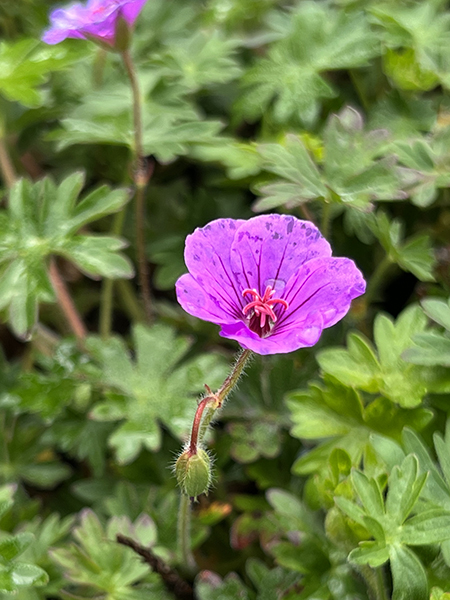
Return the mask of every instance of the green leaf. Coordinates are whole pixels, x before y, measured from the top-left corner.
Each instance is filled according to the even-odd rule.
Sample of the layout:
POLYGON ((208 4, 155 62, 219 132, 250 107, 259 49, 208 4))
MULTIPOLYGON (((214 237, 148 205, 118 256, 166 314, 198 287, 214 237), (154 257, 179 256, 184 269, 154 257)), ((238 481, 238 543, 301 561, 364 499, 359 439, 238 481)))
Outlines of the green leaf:
POLYGON ((176 337, 172 329, 161 324, 150 328, 139 325, 132 330, 136 352, 136 362, 131 359, 127 348, 121 339, 115 338, 105 341, 95 338, 88 339, 88 347, 100 364, 100 382, 104 390, 119 392, 126 398, 117 411, 117 396, 107 396, 104 401, 93 408, 91 415, 95 420, 114 417, 125 418, 125 422, 109 437, 109 443, 116 451, 120 463, 127 463, 135 459, 143 447, 154 451, 159 449, 161 440, 159 420, 177 437, 181 438, 189 428, 196 408, 195 395, 201 393, 203 384, 207 381, 211 387, 220 385, 226 375, 226 370, 220 360, 214 355, 201 355, 181 363, 190 347, 186 338, 176 337), (105 406, 112 403, 110 410, 105 406))
POLYGON ((430 236, 421 234, 403 240, 402 225, 400 221, 395 219, 390 222, 385 213, 379 211, 369 222, 371 229, 380 242, 387 254, 390 261, 394 262, 404 270, 413 273, 416 277, 422 281, 434 281, 434 269, 436 265, 436 259, 433 251, 430 236))
MULTIPOLYGON (((428 475, 424 488, 421 495, 426 498, 428 502, 437 507, 440 507, 450 512, 450 489, 449 482, 444 479, 435 462, 428 448, 417 434, 411 428, 405 428, 402 435, 403 439, 403 445, 408 453, 414 453, 419 462, 420 472, 428 475)), ((439 442, 436 446, 438 456, 443 449, 439 442)), ((448 437, 446 434, 446 446, 448 443, 448 437)))
POLYGON ((379 567, 389 560, 389 547, 379 542, 369 542, 361 542, 359 547, 353 550, 349 555, 348 559, 349 561, 358 565, 368 565, 373 568, 379 567))
POLYGON ((281 450, 281 444, 282 440, 279 429, 279 425, 275 423, 260 421, 250 421, 246 423, 233 422, 228 425, 227 430, 230 434, 232 438, 232 445, 230 451, 232 457, 237 461, 243 463, 248 463, 253 462, 260 457, 271 458, 278 456, 281 450))
POLYGON ((246 587, 235 573, 228 574, 223 580, 216 574, 210 571, 203 571, 197 577, 195 584, 195 590, 196 594, 200 600, 250 600, 250 596, 248 588, 246 587))
POLYGON ((380 489, 375 479, 370 479, 361 472, 354 470, 352 474, 352 483, 367 513, 377 519, 377 518, 382 519, 384 516, 384 504, 380 489))
POLYGON ((436 373, 431 370, 415 366, 403 360, 403 353, 412 344, 412 340, 424 331, 426 326, 426 319, 419 306, 411 306, 404 310, 395 322, 389 317, 381 314, 376 317, 374 325, 374 335, 377 353, 361 334, 351 334, 348 339, 348 349, 332 348, 319 352, 317 358, 322 369, 343 383, 371 393, 380 393, 405 408, 418 406, 427 392, 436 373))
POLYGON ((61 255, 76 263, 81 269, 91 276, 128 277, 132 275, 131 263, 118 252, 124 245, 122 241, 112 237, 102 236, 76 235, 79 227, 122 208, 130 196, 126 190, 111 191, 105 186, 90 194, 77 205, 76 200, 85 179, 81 173, 75 173, 65 178, 58 187, 48 178, 33 184, 23 179, 17 181, 11 190, 8 207, 0 216, 3 224, 0 234, 0 268, 2 276, 0 287, 0 306, 8 309, 10 322, 17 335, 28 338, 37 319, 39 303, 54 301, 54 293, 49 277, 48 262, 51 255, 61 255))
POLYGON ((249 577, 258 591, 257 600, 268 600, 277 596, 277 594, 286 595, 289 591, 295 585, 299 578, 296 573, 290 573, 279 567, 269 570, 267 566, 260 560, 255 558, 250 558, 246 564, 246 570, 249 577))
POLYGON ((148 566, 144 565, 131 549, 115 542, 116 533, 120 532, 134 539, 138 539, 136 528, 142 526, 142 518, 133 524, 128 518, 124 517, 120 519, 114 518, 108 522, 105 530, 96 515, 91 511, 86 509, 81 513, 80 524, 73 533, 76 542, 51 551, 51 556, 54 562, 62 567, 66 578, 72 584, 82 585, 88 594, 99 593, 106 595, 113 599, 144 598, 146 594, 165 600, 169 598, 164 591, 163 585, 156 575, 149 574, 148 566))
POLYGON ((430 509, 415 516, 408 520, 401 529, 401 542, 408 545, 420 545, 440 543, 450 539, 450 513, 441 509, 430 509))
POLYGON ((410 513, 415 505, 424 486, 427 478, 427 473, 420 474, 418 460, 416 456, 410 454, 404 460, 402 465, 394 467, 389 477, 388 490, 386 498, 386 512, 399 526, 403 523, 410 513))
POLYGON ((128 258, 119 253, 126 245, 122 240, 108 236, 73 236, 72 239, 65 244, 64 249, 60 250, 60 254, 75 263, 79 269, 95 279, 101 276, 114 279, 119 278, 128 278, 133 276, 134 271, 131 263, 128 258))
POLYGON ((391 546, 389 551, 391 568, 393 580, 393 593, 392 600, 428 600, 428 586, 426 574, 423 565, 414 553, 405 546, 395 544, 391 546))
POLYGON ((263 165, 266 169, 291 183, 276 183, 261 187, 259 191, 266 197, 258 202, 254 207, 258 210, 266 210, 286 203, 299 204, 310 199, 322 196, 327 196, 327 189, 323 183, 319 172, 300 138, 289 134, 286 138, 285 147, 280 144, 270 144, 258 146, 258 151, 264 160, 263 165))
POLYGON ((447 332, 443 333, 435 329, 424 333, 417 334, 413 339, 414 345, 403 352, 403 358, 407 361, 414 364, 427 366, 440 365, 447 367, 450 365, 450 340, 448 336, 450 329, 450 310, 448 302, 432 298, 429 298, 422 301, 422 308, 427 316, 445 328, 447 332))
POLYGON ((151 62, 158 66, 160 74, 170 80, 174 80, 189 92, 194 92, 201 88, 227 82, 238 77, 242 71, 233 57, 238 45, 237 40, 225 39, 219 30, 203 31, 199 30, 189 37, 183 37, 172 41, 156 56, 151 57, 151 62))
POLYGON ((372 433, 379 433, 399 440, 401 432, 411 419, 414 423, 414 427, 422 429, 432 417, 432 413, 425 409, 406 410, 396 407, 386 398, 377 398, 364 407, 359 394, 356 390, 342 385, 332 378, 326 377, 326 388, 311 383, 309 390, 296 392, 289 395, 287 403, 292 415, 293 426, 291 432, 293 436, 302 439, 330 439, 299 458, 293 465, 294 472, 301 474, 313 473, 324 467, 333 448, 342 448, 348 453, 354 465, 358 465, 372 433))
POLYGON ((25 39, 12 43, 2 42, 0 46, 0 94, 10 101, 16 101, 28 107, 36 107, 41 105, 44 97, 38 87, 46 81, 50 73, 61 69, 83 56, 86 51, 71 45, 52 47, 34 40, 25 39))
POLYGON ((31 544, 33 540, 33 536, 28 533, 21 533, 14 536, 9 536, 8 538, 0 539, 0 555, 5 561, 10 561, 18 556, 31 544))
MULTIPOLYGON (((395 164, 396 158, 392 155, 381 158, 389 151, 386 131, 376 130, 366 131, 362 117, 354 108, 346 107, 340 113, 329 118, 324 133, 323 145, 315 154, 316 162, 310 154, 304 142, 308 142, 307 136, 298 137, 291 134, 286 136, 282 143, 257 146, 264 161, 263 165, 267 171, 271 172, 280 177, 276 181, 257 185, 257 191, 264 197, 256 202, 255 209, 262 211, 285 205, 291 208, 313 199, 320 198, 331 204, 341 204, 367 210, 373 200, 389 200, 406 198, 406 193, 402 191, 404 174, 399 171, 395 164)), ((408 248, 409 254, 413 254, 414 248, 408 248)))
POLYGON ((446 302, 438 299, 431 298, 427 298, 421 301, 421 305, 426 315, 431 319, 437 323, 442 326, 448 331, 450 331, 450 300, 446 302))
POLYGON ((285 123, 292 118, 311 123, 317 117, 322 99, 332 97, 335 93, 331 86, 322 75, 325 71, 358 67, 367 64, 368 60, 377 54, 377 46, 375 37, 369 29, 362 13, 338 11, 316 4, 308 3, 302 5, 290 15, 285 36, 270 47, 267 58, 260 59, 244 76, 243 80, 246 90, 238 105, 239 113, 246 118, 254 120, 269 110, 276 122, 285 123))

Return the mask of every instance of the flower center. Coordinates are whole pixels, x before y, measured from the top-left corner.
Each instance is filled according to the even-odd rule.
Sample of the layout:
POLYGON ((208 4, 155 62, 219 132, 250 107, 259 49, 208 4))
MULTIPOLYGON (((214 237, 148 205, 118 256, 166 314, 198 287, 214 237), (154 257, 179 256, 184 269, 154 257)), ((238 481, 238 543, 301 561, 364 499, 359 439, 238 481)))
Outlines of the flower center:
POLYGON ((285 300, 277 298, 273 298, 275 291, 271 286, 267 286, 262 298, 256 289, 244 289, 241 296, 251 295, 252 299, 242 310, 243 314, 247 317, 248 322, 247 324, 250 329, 262 338, 268 336, 277 320, 277 316, 273 310, 274 305, 279 304, 286 310, 288 308, 288 304, 285 300))

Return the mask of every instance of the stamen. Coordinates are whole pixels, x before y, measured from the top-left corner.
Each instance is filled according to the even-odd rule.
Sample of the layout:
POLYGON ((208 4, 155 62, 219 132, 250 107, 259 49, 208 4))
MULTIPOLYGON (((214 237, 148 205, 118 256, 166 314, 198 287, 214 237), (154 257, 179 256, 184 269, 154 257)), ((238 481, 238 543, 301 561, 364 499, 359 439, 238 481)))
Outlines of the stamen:
POLYGON ((271 286, 267 286, 262 298, 257 290, 248 288, 242 291, 243 298, 248 294, 254 298, 242 309, 243 314, 249 319, 248 324, 249 328, 261 337, 265 337, 269 334, 277 320, 277 316, 273 310, 274 305, 279 304, 286 310, 288 308, 288 304, 285 300, 277 298, 271 298, 276 292, 271 286))

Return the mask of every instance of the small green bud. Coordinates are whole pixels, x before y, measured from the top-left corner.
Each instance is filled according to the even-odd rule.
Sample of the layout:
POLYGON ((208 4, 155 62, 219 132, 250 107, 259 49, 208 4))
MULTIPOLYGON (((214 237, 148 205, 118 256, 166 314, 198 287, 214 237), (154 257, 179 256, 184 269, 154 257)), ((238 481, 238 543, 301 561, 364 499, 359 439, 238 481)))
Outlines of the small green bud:
POLYGON ((183 493, 190 497, 194 498, 203 493, 207 493, 211 483, 212 478, 211 467, 211 460, 206 451, 202 449, 198 449, 196 453, 192 454, 190 450, 184 451, 177 460, 175 466, 175 472, 178 483, 183 493))

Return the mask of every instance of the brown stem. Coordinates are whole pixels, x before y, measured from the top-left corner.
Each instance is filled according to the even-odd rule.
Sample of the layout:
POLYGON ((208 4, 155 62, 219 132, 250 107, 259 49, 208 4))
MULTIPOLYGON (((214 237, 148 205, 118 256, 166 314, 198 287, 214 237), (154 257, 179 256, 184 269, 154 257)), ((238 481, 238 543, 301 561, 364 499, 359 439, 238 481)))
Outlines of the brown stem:
POLYGON ((131 85, 133 101, 134 147, 134 182, 136 190, 135 194, 136 208, 135 216, 136 220, 136 242, 137 258, 139 281, 146 317, 148 321, 152 320, 153 312, 152 307, 149 272, 145 249, 145 191, 152 173, 152 167, 150 170, 144 157, 143 140, 143 130, 141 102, 139 85, 134 66, 129 50, 122 51, 123 62, 131 85))
POLYGON ((301 204, 300 207, 299 207, 302 214, 306 219, 314 224, 315 224, 314 218, 310 211, 306 205, 307 204, 301 204))
POLYGON ((7 150, 4 138, 0 136, 0 167, 6 187, 11 188, 16 180, 16 176, 15 171, 7 150))
POLYGON ((152 553, 151 550, 142 546, 133 540, 121 534, 117 534, 116 539, 117 542, 132 549, 136 553, 150 566, 152 570, 160 575, 167 590, 173 594, 179 600, 195 600, 195 595, 192 586, 186 581, 174 570, 167 565, 159 558, 152 553))
POLYGON ((64 282, 59 272, 54 259, 52 258, 49 265, 49 276, 57 298, 58 303, 78 341, 83 344, 87 334, 87 330, 76 308, 64 282))

